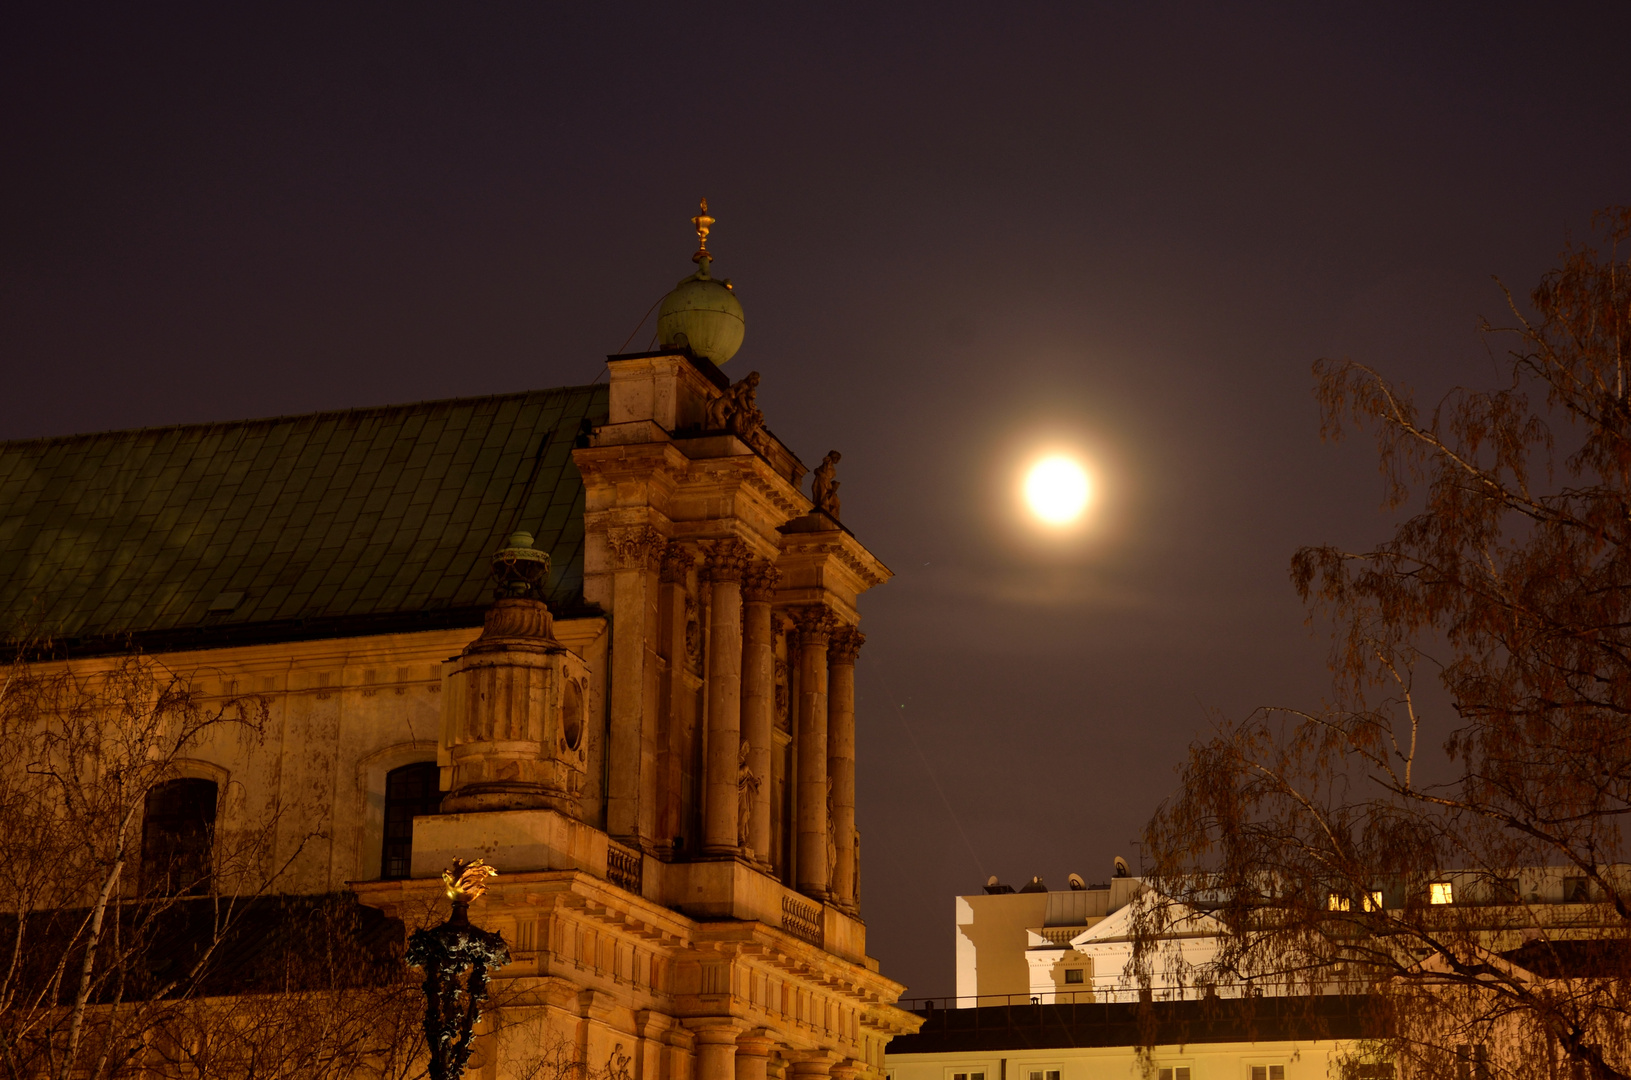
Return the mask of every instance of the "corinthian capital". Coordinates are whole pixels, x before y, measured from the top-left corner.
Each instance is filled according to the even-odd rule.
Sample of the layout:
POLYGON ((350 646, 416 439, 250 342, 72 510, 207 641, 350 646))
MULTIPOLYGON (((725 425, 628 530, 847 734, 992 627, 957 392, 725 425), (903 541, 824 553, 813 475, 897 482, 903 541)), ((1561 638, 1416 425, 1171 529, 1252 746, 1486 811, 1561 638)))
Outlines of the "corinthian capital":
POLYGON ((829 646, 829 656, 832 662, 843 664, 854 664, 860 650, 865 641, 865 635, 855 627, 845 625, 832 633, 829 646))
POLYGON ((669 542, 663 550, 661 566, 661 580, 666 583, 684 583, 689 570, 697 561, 696 554, 686 546, 677 542, 669 542))
POLYGON ((716 582, 740 582, 749 563, 749 554, 746 545, 738 539, 733 537, 716 541, 709 552, 706 571, 710 580, 716 582))
POLYGON ((799 643, 804 646, 815 645, 826 645, 832 632, 838 627, 838 619, 825 605, 811 605, 794 609, 791 613, 798 631, 799 643))
POLYGON ((767 602, 773 599, 781 577, 780 571, 768 560, 756 560, 750 564, 743 578, 743 591, 744 599, 751 602, 767 602))
POLYGON ((608 544, 613 558, 614 570, 647 569, 656 565, 661 558, 667 543, 666 539, 655 527, 645 525, 609 528, 607 534, 608 544))

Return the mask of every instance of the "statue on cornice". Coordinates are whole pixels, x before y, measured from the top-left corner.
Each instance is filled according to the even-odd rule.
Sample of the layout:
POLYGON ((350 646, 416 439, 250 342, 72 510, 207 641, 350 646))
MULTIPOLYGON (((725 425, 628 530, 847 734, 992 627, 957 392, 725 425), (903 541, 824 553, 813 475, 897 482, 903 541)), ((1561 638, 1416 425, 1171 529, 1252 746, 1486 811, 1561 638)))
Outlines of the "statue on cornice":
POLYGON ((727 431, 753 446, 764 423, 763 413, 756 405, 755 397, 760 375, 756 372, 749 372, 745 377, 725 390, 708 405, 707 426, 710 431, 727 431))
POLYGON ((814 471, 812 481, 812 501, 817 509, 835 520, 839 518, 840 503, 838 495, 839 482, 834 478, 836 464, 841 460, 841 454, 835 450, 831 450, 814 471))

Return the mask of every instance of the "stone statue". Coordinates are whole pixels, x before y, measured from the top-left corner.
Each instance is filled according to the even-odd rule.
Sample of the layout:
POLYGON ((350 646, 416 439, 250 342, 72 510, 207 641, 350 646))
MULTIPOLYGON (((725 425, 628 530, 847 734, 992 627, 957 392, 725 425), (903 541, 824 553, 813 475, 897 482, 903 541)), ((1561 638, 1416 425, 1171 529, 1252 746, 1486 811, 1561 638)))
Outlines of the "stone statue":
POLYGON ((840 485, 834 478, 836 464, 841 460, 841 454, 835 450, 831 450, 814 471, 812 482, 812 501, 817 509, 835 520, 839 518, 840 503, 837 492, 840 485))
POLYGON ((745 739, 740 743, 739 754, 738 809, 738 845, 746 846, 749 842, 751 814, 756 795, 762 784, 761 778, 750 769, 748 762, 750 751, 750 744, 745 739))
POLYGON ((749 372, 747 376, 732 387, 735 403, 727 426, 732 433, 750 442, 763 426, 764 420, 763 414, 756 404, 756 390, 761 376, 756 372, 749 372))
POLYGON ((756 372, 750 372, 743 379, 732 385, 709 403, 705 420, 709 431, 727 431, 754 446, 764 423, 762 411, 756 405, 755 397, 760 375, 756 372))
POLYGON ((631 1076, 629 1067, 632 1057, 623 1051, 623 1046, 620 1042, 615 1044, 608 1058, 605 1073, 609 1080, 627 1080, 631 1076))

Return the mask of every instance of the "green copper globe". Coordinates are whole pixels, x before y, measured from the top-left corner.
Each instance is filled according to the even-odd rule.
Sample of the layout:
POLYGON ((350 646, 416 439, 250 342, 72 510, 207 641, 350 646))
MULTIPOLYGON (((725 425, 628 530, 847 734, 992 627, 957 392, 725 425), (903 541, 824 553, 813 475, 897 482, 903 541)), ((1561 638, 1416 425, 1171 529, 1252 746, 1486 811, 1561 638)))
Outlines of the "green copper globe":
POLYGON ((698 216, 692 218, 701 246, 692 259, 699 264, 698 272, 682 280, 664 299, 659 311, 657 327, 660 343, 666 347, 689 347, 694 354, 721 366, 739 350, 744 337, 745 326, 742 308, 728 280, 714 280, 710 274, 711 255, 706 248, 708 233, 715 219, 708 215, 705 198, 698 216))

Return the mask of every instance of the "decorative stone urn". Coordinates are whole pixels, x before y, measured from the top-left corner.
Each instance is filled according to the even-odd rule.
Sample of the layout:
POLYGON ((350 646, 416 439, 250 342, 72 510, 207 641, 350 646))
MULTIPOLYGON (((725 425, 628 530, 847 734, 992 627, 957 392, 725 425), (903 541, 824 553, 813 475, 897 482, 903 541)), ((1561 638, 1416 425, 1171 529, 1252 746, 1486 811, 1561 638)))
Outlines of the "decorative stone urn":
POLYGON ((548 555, 534 548, 531 534, 517 532, 494 557, 495 601, 486 614, 483 633, 459 656, 448 682, 443 730, 452 770, 449 792, 440 804, 442 813, 548 808, 579 819, 581 794, 587 765, 586 700, 588 673, 583 661, 553 638, 552 618, 542 597, 549 570, 548 555))

